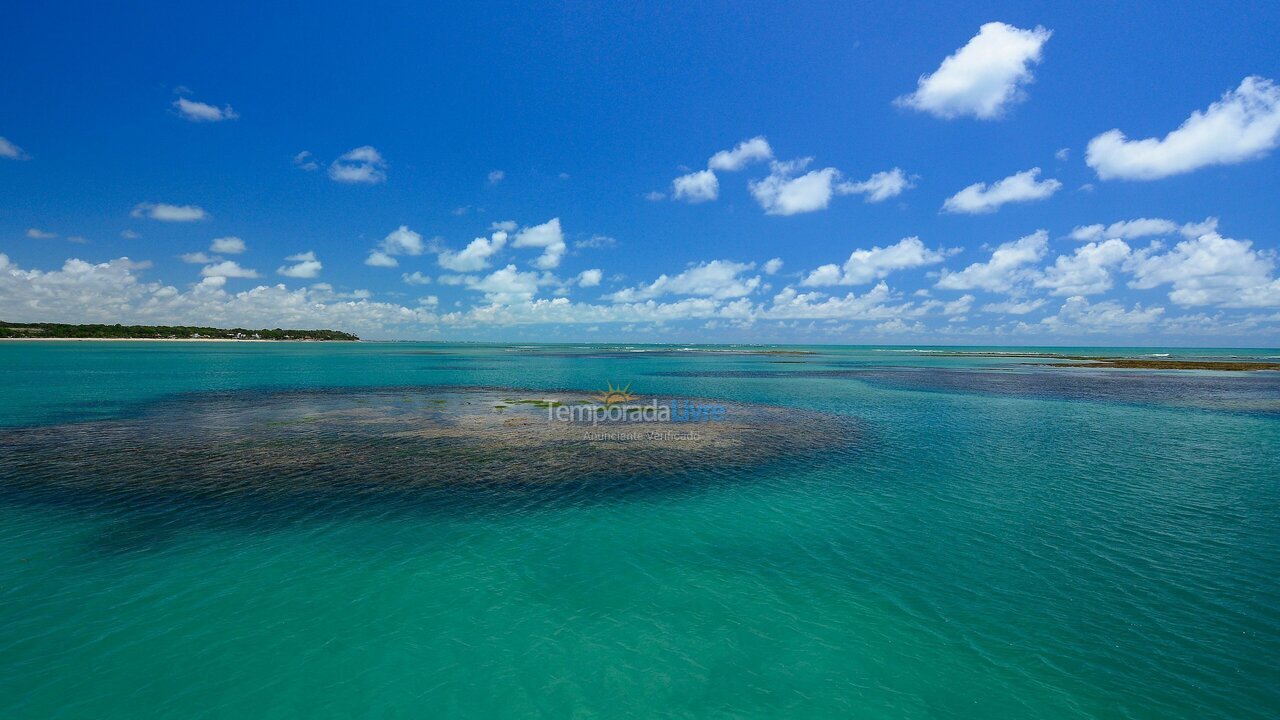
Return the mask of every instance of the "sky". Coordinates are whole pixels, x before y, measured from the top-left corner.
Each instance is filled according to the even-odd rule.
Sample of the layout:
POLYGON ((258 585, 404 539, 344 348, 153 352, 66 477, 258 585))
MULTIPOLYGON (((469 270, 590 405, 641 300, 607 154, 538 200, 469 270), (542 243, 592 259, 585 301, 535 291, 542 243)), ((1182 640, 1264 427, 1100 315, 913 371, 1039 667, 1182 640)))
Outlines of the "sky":
POLYGON ((1275 346, 1280 343, 1280 60, 1278 3, 1145 3, 985 3, 938 12, 934 3, 683 3, 435 4, 413 3, 47 3, 11 5, 0 50, 0 319, 16 322, 92 322, 342 329, 366 338, 507 341, 1275 346))

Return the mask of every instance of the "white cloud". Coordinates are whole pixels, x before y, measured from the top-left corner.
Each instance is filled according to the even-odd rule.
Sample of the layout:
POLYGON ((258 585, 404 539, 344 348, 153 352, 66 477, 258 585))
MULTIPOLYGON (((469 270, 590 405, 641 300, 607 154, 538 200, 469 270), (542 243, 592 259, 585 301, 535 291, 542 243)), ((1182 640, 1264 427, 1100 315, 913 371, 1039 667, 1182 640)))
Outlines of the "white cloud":
POLYGON ((130 213, 133 218, 148 218, 168 222, 188 222, 204 220, 210 216, 201 208, 194 205, 186 205, 180 206, 163 203, 156 203, 145 202, 137 204, 130 213))
POLYGON ((193 264, 206 264, 218 262, 221 258, 209 255, 203 252, 195 252, 183 254, 179 256, 183 262, 193 264))
POLYGON ((239 254, 245 252, 246 248, 246 244, 241 238, 233 236, 228 236, 214 239, 211 244, 210 251, 215 253, 230 254, 239 254))
POLYGON ((426 248, 422 235, 410 229, 405 225, 401 225, 387 235, 379 245, 379 249, 388 255, 402 255, 417 256, 423 254, 426 248))
POLYGON ((758 136, 741 142, 731 150, 723 150, 716 153, 709 159, 707 167, 711 170, 734 171, 739 170, 749 163, 772 159, 773 155, 772 150, 764 136, 758 136))
POLYGON ((1011 291, 1017 283, 1032 276, 1035 271, 1029 266, 1039 261, 1046 254, 1048 235, 1046 231, 1040 230, 1020 239, 1002 244, 995 249, 987 262, 974 263, 959 272, 944 270, 935 286, 940 289, 961 290, 981 289, 1003 293, 1011 291))
POLYGON ((500 170, 494 170, 488 173, 487 178, 489 184, 494 185, 499 184, 505 177, 505 171, 498 169, 500 170))
POLYGON ((119 233, 120 237, 126 239, 137 239, 141 237, 140 234, 130 229, 126 229, 119 233))
POLYGON ((490 224, 490 231, 502 231, 508 233, 514 232, 518 228, 518 223, 513 220, 508 220, 504 221, 496 221, 490 224))
POLYGON ((833 184, 840 176, 839 170, 831 167, 811 171, 797 177, 793 175, 804 169, 811 162, 811 158, 803 158, 789 162, 772 162, 770 175, 761 180, 750 182, 748 187, 752 195, 767 214, 786 216, 826 209, 833 194, 833 184))
POLYGON ((945 258, 944 252, 927 249, 918 237, 907 237, 892 245, 855 250, 841 267, 834 264, 821 266, 807 275, 799 284, 806 286, 855 285, 863 284, 887 277, 893 271, 918 267, 942 262, 945 258))
POLYGON ((286 261, 295 264, 279 267, 276 272, 283 276, 297 278, 314 278, 318 276, 323 267, 322 263, 318 260, 313 251, 287 256, 286 261))
POLYGON ((144 281, 137 273, 148 265, 121 258, 96 265, 77 259, 68 259, 58 271, 26 270, 13 266, 5 256, 0 254, 0 316, 19 317, 32 321, 202 325, 225 327, 327 327, 386 336, 424 335, 433 331, 437 318, 429 308, 410 308, 358 298, 356 292, 341 296, 320 283, 309 289, 288 290, 284 285, 260 286, 234 294, 226 292, 226 276, 208 276, 185 292, 161 283, 144 281))
POLYGON ((304 150, 295 155, 292 160, 293 164, 300 169, 306 171, 310 172, 318 170, 320 165, 311 152, 304 150))
POLYGON ((548 270, 558 267, 566 248, 559 218, 553 218, 545 223, 538 225, 524 228, 515 235, 512 243, 512 247, 536 247, 544 249, 542 255, 534 261, 533 265, 539 269, 548 270))
POLYGON ((896 196, 915 186, 901 169, 896 167, 891 170, 875 173, 866 180, 858 182, 851 182, 841 183, 836 189, 843 194, 866 194, 865 202, 876 203, 896 196))
POLYGON ((0 136, 0 158, 16 160, 25 160, 30 157, 19 147, 4 137, 0 136))
POLYGON ((205 266, 201 271, 201 276, 206 277, 241 278, 256 278, 260 275, 254 270, 241 267, 238 263, 229 260, 205 266))
POLYGON ((740 263, 724 260, 716 260, 697 264, 674 276, 661 275, 653 282, 647 285, 623 289, 606 297, 613 302, 633 302, 646 300, 668 294, 704 296, 717 299, 734 298, 747 295, 759 287, 761 280, 759 276, 747 278, 740 276, 755 267, 753 263, 740 263))
POLYGON ((1036 287, 1050 290, 1052 295, 1069 296, 1095 295, 1105 292, 1112 287, 1111 270, 1130 257, 1130 248, 1122 239, 1114 238, 1101 242, 1091 242, 1077 248, 1073 254, 1059 256, 1053 265, 1045 269, 1044 274, 1033 282, 1036 287))
POLYGON ((1127 239, 1132 239, 1150 236, 1161 236, 1170 234, 1177 231, 1179 226, 1170 220, 1155 218, 1140 218, 1129 221, 1119 221, 1107 226, 1096 224, 1084 226, 1076 226, 1070 235, 1072 239, 1080 241, 1093 241, 1112 238, 1127 239))
POLYGON ((1139 289, 1148 289, 1167 284, 1173 287, 1168 296, 1171 301, 1182 306, 1218 305, 1225 307, 1280 307, 1280 280, 1274 279, 1271 274, 1275 266, 1275 252, 1254 250, 1250 241, 1226 238, 1214 231, 1197 238, 1181 241, 1166 253, 1158 242, 1135 253, 1124 268, 1134 274, 1130 286, 1139 289))
POLYGON ((507 232, 503 230, 496 230, 489 239, 481 237, 476 238, 472 241, 460 252, 456 252, 446 249, 441 250, 437 260, 439 265, 443 268, 459 272, 472 272, 489 267, 489 259, 503 248, 508 238, 507 232))
POLYGON ((784 264, 782 259, 776 257, 769 260, 762 265, 762 269, 766 274, 771 275, 775 274, 780 271, 784 264))
POLYGON ((432 281, 430 276, 425 275, 419 271, 416 271, 412 273, 402 273, 402 279, 406 284, 415 285, 426 285, 431 283, 432 281))
POLYGON ((1094 137, 1087 146, 1086 163, 1103 179, 1153 180, 1189 172, 1208 166, 1236 164, 1265 156, 1280 143, 1280 89, 1271 80, 1256 76, 1244 78, 1238 88, 1226 93, 1204 111, 1196 111, 1178 128, 1161 139, 1130 140, 1117 128, 1094 137))
POLYGON ((368 256, 364 262, 365 265, 375 267, 393 268, 398 266, 398 262, 395 258, 384 252, 377 250, 371 250, 368 256))
POLYGON ((666 197, 665 193, 657 191, 650 191, 643 195, 644 199, 651 202, 658 202, 664 200, 666 197))
MULTIPOLYGON (((1046 317, 1039 322, 1041 327, 1057 333, 1099 333, 1119 331, 1132 331, 1142 329, 1159 319, 1165 310, 1160 307, 1143 308, 1140 303, 1127 311, 1122 304, 1112 301, 1104 301, 1091 304, 1085 297, 1075 296, 1067 299, 1056 315, 1046 317)), ((1020 329, 1028 329, 1035 326, 1024 326, 1020 329)))
POLYGON ((577 282, 580 287, 596 287, 601 283, 602 277, 602 271, 599 269, 588 269, 580 273, 577 278, 577 282))
POLYGON ((54 239, 58 237, 58 233, 49 232, 33 227, 27 229, 26 233, 26 237, 32 239, 54 239))
POLYGON ((172 103, 179 115, 185 119, 195 122, 218 122, 228 120, 234 120, 240 118, 229 104, 222 108, 201 102, 189 100, 185 98, 178 98, 172 103))
POLYGON ((483 292, 490 302, 502 304, 528 301, 537 290, 539 283, 539 277, 535 272, 519 272, 514 264, 510 264, 505 267, 495 271, 489 275, 468 284, 471 289, 483 292))
POLYGON ((615 238, 603 235, 593 235, 592 237, 574 241, 573 246, 576 249, 603 249, 616 247, 619 243, 615 238))
POLYGON ((943 211, 953 213, 981 214, 994 212, 1006 203, 1036 201, 1048 198, 1061 188, 1062 184, 1056 179, 1037 180, 1041 168, 1036 167, 1010 176, 996 182, 988 188, 986 183, 974 183, 944 201, 943 211))
POLYGON ((994 303, 985 304, 982 308, 983 312, 1016 315, 1024 315, 1034 311, 1044 305, 1046 301, 1042 298, 1032 299, 1033 300, 1017 301, 1012 300, 994 303))
POLYGON ((713 170, 703 170, 684 175, 675 179, 672 184, 673 192, 671 196, 675 199, 683 199, 690 203, 698 203, 717 199, 719 190, 719 184, 713 170))
POLYGON ((1217 218, 1211 217, 1200 223, 1187 223, 1180 226, 1171 220, 1156 218, 1140 218, 1132 220, 1115 222, 1107 226, 1096 224, 1075 227, 1069 237, 1079 241, 1094 241, 1115 238, 1128 240, 1154 236, 1166 236, 1177 232, 1188 238, 1195 238, 1216 230, 1218 222, 1217 218))
POLYGON ((1056 151, 1054 155, 1056 159, 1060 161, 1065 162, 1069 159, 1070 155, 1070 148, 1064 147, 1056 151))
POLYGON ((981 25, 980 31, 961 48, 946 58, 935 72, 921 77, 915 92, 897 99, 894 103, 948 119, 969 115, 981 119, 998 118, 1008 107, 1026 97, 1022 87, 1034 80, 1030 67, 1040 62, 1043 46, 1051 36, 1051 31, 1039 26, 1031 30, 1024 30, 998 21, 981 25))
POLYGON ((377 149, 367 145, 352 149, 335 160, 330 164, 328 172, 330 178, 335 181, 344 183, 377 184, 386 181, 387 177, 386 171, 387 163, 377 149))

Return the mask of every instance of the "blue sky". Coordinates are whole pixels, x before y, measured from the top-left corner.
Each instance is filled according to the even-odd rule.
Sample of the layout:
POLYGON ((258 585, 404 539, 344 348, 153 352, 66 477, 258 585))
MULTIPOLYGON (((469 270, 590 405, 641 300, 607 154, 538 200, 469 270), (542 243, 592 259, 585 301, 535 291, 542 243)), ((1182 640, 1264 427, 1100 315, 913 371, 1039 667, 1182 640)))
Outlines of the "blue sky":
POLYGON ((1280 338, 1280 286, 1276 260, 1280 181, 1280 52, 1274 42, 1280 6, 1238 4, 1229 13, 1208 4, 989 4, 937 14, 933 5, 672 6, 595 4, 423 6, 401 3, 200 6, 32 3, 10 8, 0 62, 0 318, 18 321, 105 321, 337 327, 372 338, 777 342, 1275 344, 1280 338))

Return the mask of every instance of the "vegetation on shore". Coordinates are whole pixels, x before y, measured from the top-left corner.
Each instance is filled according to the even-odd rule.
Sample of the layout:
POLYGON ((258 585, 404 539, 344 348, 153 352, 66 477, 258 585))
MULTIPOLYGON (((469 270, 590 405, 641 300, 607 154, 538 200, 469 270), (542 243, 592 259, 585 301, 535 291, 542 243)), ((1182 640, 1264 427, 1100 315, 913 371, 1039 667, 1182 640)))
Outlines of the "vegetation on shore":
POLYGON ((226 339, 265 340, 355 341, 360 339, 354 334, 328 329, 305 330, 276 328, 272 329, 219 328, 191 326, 147 326, 112 324, 19 323, 0 321, 0 338, 78 338, 101 339, 226 339))

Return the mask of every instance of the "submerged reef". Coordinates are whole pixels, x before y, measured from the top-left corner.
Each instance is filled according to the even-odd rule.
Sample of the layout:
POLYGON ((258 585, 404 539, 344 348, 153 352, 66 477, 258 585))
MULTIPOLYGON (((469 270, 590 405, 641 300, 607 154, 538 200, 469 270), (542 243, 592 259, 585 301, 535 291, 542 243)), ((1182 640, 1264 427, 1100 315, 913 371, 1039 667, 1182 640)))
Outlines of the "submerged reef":
POLYGON ((1007 359, 1056 360, 1065 362, 1047 362, 1034 364, 1056 367, 1079 368, 1105 368, 1171 370, 1206 370, 1242 372, 1267 370, 1280 371, 1280 363, 1259 361, 1243 361, 1235 359, 1216 359, 1208 360, 1174 359, 1163 357, 1102 356, 1028 352, 984 352, 980 351, 944 352, 932 353, 932 357, 985 357, 1007 359))
POLYGON ((853 448, 861 433, 851 417, 780 407, 712 400, 635 397, 602 413, 594 395, 577 392, 533 392, 500 388, 418 387, 307 391, 207 393, 154 402, 127 418, 0 430, 0 482, 77 489, 177 492, 216 495, 262 492, 359 492, 468 484, 529 484, 628 479, 705 470, 719 475, 787 459, 853 448), (675 416, 644 408, 676 407, 675 416), (690 413, 689 408, 711 408, 716 412, 690 413))

